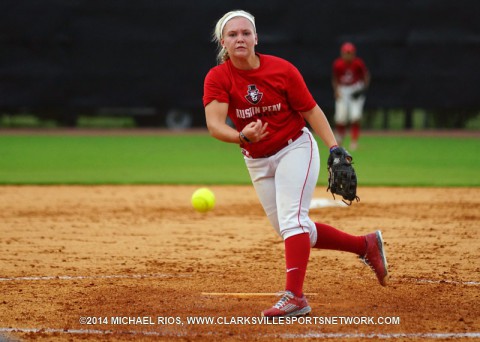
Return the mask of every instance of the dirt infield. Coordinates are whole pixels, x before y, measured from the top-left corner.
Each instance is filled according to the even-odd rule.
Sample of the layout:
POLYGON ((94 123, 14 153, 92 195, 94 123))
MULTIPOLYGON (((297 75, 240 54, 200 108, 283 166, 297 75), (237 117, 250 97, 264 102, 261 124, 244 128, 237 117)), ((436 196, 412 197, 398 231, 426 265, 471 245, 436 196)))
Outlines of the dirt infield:
MULTIPOLYGON (((306 340, 322 338, 353 341, 382 338, 392 340, 480 340, 480 188, 359 188, 362 201, 348 208, 324 208, 311 210, 312 219, 330 224, 354 234, 364 234, 375 229, 383 230, 391 274, 390 285, 384 288, 378 284, 372 272, 353 255, 334 251, 312 250, 305 288, 313 312, 302 322, 280 321, 267 323, 257 321, 260 312, 278 300, 273 294, 284 287, 283 244, 270 227, 251 186, 212 186, 218 200, 215 209, 207 214, 196 213, 190 207, 190 196, 196 188, 191 186, 9 186, 0 188, 0 257, 2 268, 0 279, 0 336, 8 340, 67 341, 74 340, 207 340, 306 340), (203 318, 211 319, 213 324, 198 321, 203 318)), ((318 187, 314 197, 330 197, 323 188, 318 187)))

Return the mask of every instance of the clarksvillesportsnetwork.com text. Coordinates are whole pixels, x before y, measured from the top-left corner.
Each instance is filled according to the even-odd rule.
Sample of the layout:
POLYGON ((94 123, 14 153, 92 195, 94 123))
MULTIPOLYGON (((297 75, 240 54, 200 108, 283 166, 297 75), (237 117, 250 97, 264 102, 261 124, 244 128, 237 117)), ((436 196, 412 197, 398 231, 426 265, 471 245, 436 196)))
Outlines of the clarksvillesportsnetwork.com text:
POLYGON ((142 316, 138 317, 122 316, 81 316, 78 322, 83 325, 182 325, 289 325, 293 324, 314 325, 400 325, 401 319, 397 316, 315 316, 293 317, 273 317, 275 318, 259 317, 237 316, 231 317, 221 316, 217 317, 209 316, 190 316, 186 317, 172 316, 142 316))

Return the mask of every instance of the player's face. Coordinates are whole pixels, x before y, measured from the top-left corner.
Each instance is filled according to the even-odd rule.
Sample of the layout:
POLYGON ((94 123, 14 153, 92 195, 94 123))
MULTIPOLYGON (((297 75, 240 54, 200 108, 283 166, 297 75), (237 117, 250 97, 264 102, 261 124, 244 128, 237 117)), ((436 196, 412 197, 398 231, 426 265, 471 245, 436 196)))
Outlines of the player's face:
POLYGON ((235 58, 246 59, 255 54, 255 46, 257 42, 257 36, 254 30, 253 24, 248 19, 241 17, 236 17, 228 21, 224 27, 222 44, 227 50, 230 58, 235 58))
POLYGON ((342 51, 341 54, 342 58, 347 62, 351 62, 354 58, 355 56, 355 52, 353 52, 347 51, 349 52, 342 51))

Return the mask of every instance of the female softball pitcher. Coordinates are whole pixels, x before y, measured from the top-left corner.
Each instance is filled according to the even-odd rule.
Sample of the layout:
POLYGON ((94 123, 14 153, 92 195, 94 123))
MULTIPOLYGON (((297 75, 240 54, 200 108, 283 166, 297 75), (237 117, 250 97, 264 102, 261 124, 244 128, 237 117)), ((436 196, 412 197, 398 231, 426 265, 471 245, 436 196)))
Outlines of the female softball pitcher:
POLYGON ((298 70, 287 61, 277 57, 256 53, 255 48, 258 42, 254 17, 249 13, 239 9, 227 13, 217 22, 214 33, 214 40, 219 44, 218 65, 209 71, 204 82, 204 101, 207 127, 213 138, 229 143, 239 144, 257 195, 274 229, 284 239, 286 264, 286 284, 281 298, 274 306, 263 311, 262 316, 270 317, 307 315, 311 310, 303 293, 303 285, 311 248, 330 249, 355 253, 373 269, 381 285, 386 285, 387 267, 381 232, 377 231, 365 236, 353 236, 327 225, 313 222, 309 217, 309 206, 317 181, 320 165, 320 159, 317 143, 306 126, 306 122, 331 150, 337 148, 337 143, 325 115, 314 100, 298 70), (236 130, 226 123, 227 114, 234 123, 236 130))

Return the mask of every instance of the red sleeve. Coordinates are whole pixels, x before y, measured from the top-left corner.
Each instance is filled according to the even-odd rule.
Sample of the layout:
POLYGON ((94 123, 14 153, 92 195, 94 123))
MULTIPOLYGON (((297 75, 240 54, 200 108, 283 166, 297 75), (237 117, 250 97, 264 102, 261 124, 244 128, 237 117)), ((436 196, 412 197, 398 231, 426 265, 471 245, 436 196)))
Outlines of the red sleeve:
POLYGON ((229 99, 230 100, 227 88, 228 80, 224 76, 223 78, 218 66, 210 70, 206 76, 204 82, 204 90, 203 103, 204 107, 214 100, 224 103, 230 103, 229 99))
POLYGON ((293 110, 300 112, 305 112, 311 110, 316 104, 316 102, 308 89, 304 80, 297 68, 290 64, 288 75, 287 94, 287 98, 289 103, 293 110))

